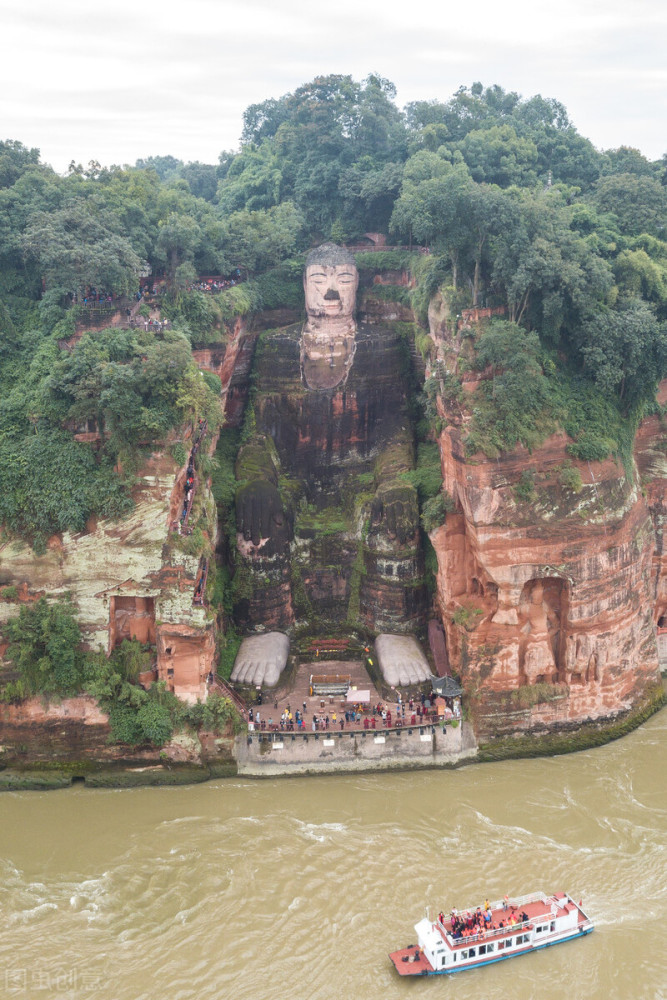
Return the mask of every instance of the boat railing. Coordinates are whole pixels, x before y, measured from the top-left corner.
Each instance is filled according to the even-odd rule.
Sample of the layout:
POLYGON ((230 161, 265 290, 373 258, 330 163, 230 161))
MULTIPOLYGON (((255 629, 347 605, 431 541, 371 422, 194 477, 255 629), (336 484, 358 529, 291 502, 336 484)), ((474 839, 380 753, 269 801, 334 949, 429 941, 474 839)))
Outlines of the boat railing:
POLYGON ((529 920, 524 922, 518 923, 508 924, 502 927, 497 927, 483 930, 476 933, 458 937, 454 937, 438 920, 438 923, 448 943, 453 947, 459 947, 489 940, 496 937, 505 936, 509 934, 520 933, 532 928, 533 921, 529 920))
MULTIPOLYGON (((540 902, 547 904, 554 899, 551 897, 547 897, 542 891, 521 896, 509 898, 509 906, 522 907, 531 903, 540 902)), ((504 904, 502 900, 492 904, 492 908, 502 908, 504 904)))

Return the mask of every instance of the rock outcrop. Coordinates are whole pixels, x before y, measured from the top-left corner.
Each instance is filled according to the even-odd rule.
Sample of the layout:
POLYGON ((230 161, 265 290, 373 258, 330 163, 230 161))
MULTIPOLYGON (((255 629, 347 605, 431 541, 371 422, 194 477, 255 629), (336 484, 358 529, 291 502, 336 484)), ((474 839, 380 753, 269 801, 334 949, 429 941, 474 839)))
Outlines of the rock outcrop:
MULTIPOLYGON (((101 648, 108 653, 127 637, 158 645, 157 674, 189 701, 206 697, 206 677, 213 664, 214 645, 213 624, 207 620, 204 608, 193 603, 200 554, 189 554, 166 543, 181 495, 180 484, 184 474, 166 453, 153 454, 141 471, 133 511, 123 520, 91 522, 86 532, 51 537, 45 554, 38 557, 26 543, 6 542, 0 546, 1 583, 24 587, 27 593, 44 593, 55 599, 69 592, 78 612, 78 618, 85 641, 93 649, 101 648), (198 647, 197 672, 193 673, 193 644, 198 647)), ((0 602, 0 623, 17 613, 14 605, 0 602)))
POLYGON ((665 537, 667 525, 667 419, 663 411, 667 404, 667 379, 661 383, 658 393, 658 402, 662 408, 661 413, 645 418, 639 427, 635 442, 635 454, 641 483, 652 519, 655 533, 655 544, 652 569, 655 592, 654 620, 657 626, 660 663, 663 671, 667 671, 667 543, 665 537))
POLYGON ((445 524, 430 534, 438 558, 437 605, 445 627, 450 661, 458 671, 474 709, 477 731, 482 739, 521 729, 613 717, 633 709, 651 694, 659 678, 655 627, 656 587, 665 571, 655 562, 656 535, 648 507, 635 478, 615 462, 571 463, 581 476, 581 490, 574 492, 561 485, 560 473, 567 459, 565 434, 554 434, 530 455, 523 447, 492 461, 478 454, 472 460, 464 455, 462 422, 438 402, 444 425, 440 438, 444 487, 455 500, 456 512, 447 515, 445 524), (533 472, 535 489, 531 500, 522 499, 515 489, 522 472, 533 472))

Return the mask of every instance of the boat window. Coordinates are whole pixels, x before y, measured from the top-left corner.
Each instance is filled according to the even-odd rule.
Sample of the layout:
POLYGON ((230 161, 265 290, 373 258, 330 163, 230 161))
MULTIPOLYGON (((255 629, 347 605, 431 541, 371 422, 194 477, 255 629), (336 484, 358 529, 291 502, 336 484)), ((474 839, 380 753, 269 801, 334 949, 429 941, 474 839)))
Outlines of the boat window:
POLYGON ((491 943, 487 945, 487 953, 492 953, 495 949, 495 944, 491 943))
POLYGON ((555 931, 556 927, 556 923, 555 921, 551 921, 550 926, 550 931, 553 932, 555 931))
POLYGON ((482 955, 486 953, 487 947, 486 945, 481 945, 479 948, 479 954, 482 955))
POLYGON ((474 957, 476 953, 476 949, 471 947, 468 951, 468 957, 470 958, 474 957))
POLYGON ((506 942, 503 940, 502 940, 498 942, 498 950, 503 950, 505 947, 506 942))
POLYGON ((545 925, 541 925, 536 927, 536 934, 542 933, 546 928, 546 926, 545 925))

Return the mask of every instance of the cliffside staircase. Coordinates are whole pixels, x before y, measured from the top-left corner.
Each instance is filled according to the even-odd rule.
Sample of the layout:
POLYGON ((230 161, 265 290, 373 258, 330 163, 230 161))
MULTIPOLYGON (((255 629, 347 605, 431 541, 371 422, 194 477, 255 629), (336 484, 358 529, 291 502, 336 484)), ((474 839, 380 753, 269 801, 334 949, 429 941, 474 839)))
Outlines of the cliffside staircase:
POLYGON ((409 336, 408 341, 412 369, 420 384, 424 382, 426 377, 426 364, 413 338, 409 336))
POLYGON ((210 687, 210 691, 217 690, 224 697, 229 699, 235 706, 239 712, 243 721, 247 720, 247 707, 230 685, 216 675, 210 687))

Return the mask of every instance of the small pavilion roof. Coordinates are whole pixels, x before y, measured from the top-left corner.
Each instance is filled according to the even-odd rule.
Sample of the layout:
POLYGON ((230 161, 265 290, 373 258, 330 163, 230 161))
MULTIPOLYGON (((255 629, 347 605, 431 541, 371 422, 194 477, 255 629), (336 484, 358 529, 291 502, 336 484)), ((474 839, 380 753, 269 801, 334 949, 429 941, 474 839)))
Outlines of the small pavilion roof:
POLYGON ((451 676, 436 677, 432 675, 431 680, 433 690, 439 696, 451 698, 463 695, 463 690, 459 683, 451 676))

